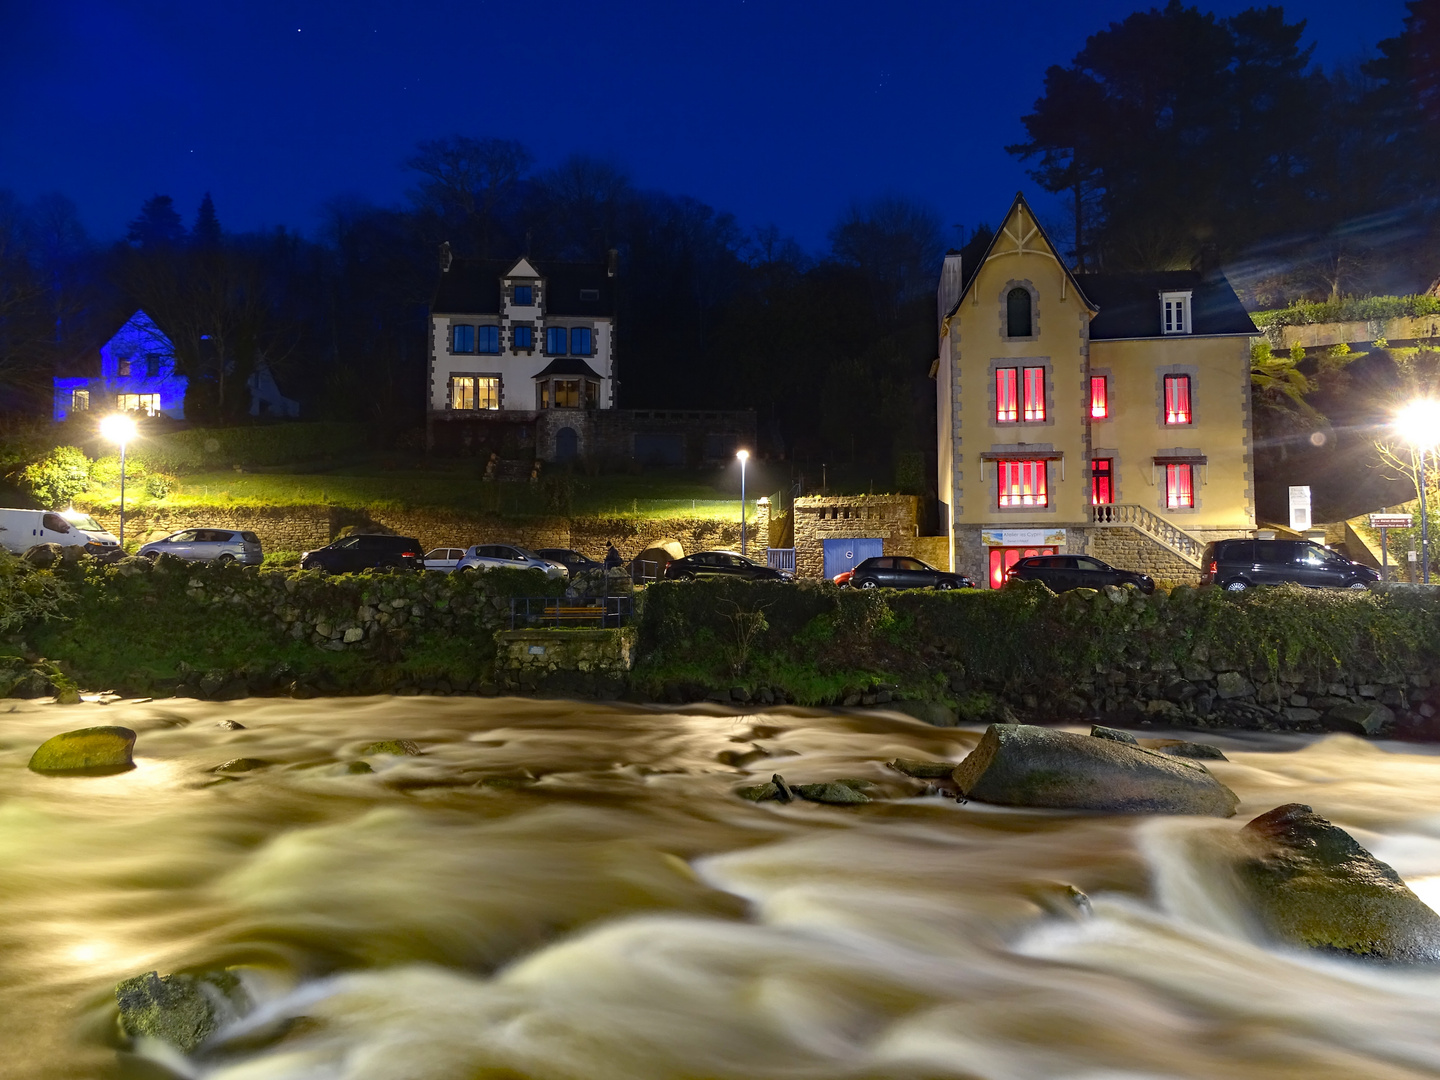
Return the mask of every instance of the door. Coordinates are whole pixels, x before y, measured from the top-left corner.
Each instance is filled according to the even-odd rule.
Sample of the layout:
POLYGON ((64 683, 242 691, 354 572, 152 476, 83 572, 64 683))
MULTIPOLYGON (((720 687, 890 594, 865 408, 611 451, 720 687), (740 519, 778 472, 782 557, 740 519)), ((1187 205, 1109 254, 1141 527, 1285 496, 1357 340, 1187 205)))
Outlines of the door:
POLYGON ((1302 585, 1315 588, 1328 587, 1342 587, 1348 584, 1349 564, 1322 546, 1311 542, 1296 544, 1296 556, 1294 566, 1295 580, 1302 585))
POLYGON ((1035 556, 1056 554, 1056 546, 1036 546, 1024 547, 993 547, 989 549, 989 568, 988 581, 990 589, 999 588, 1004 584, 1004 573, 1020 559, 1035 556))
POLYGON ((224 542, 230 539, 231 533, 227 531, 204 529, 196 530, 192 558, 205 561, 213 561, 221 552, 224 542))
POLYGON ((1256 584, 1279 584, 1296 581, 1296 559, 1302 553, 1295 549, 1303 546, 1287 540, 1255 541, 1255 558, 1251 576, 1256 584))
POLYGON ((902 588, 933 588, 938 582, 938 573, 919 560, 911 557, 895 558, 895 586, 902 588))
POLYGON ((339 573, 352 572, 361 568, 362 553, 359 548, 360 541, 358 537, 351 536, 335 545, 335 554, 332 559, 333 571, 339 573))
POLYGON ((852 570, 861 562, 869 558, 878 557, 883 554, 883 540, 878 538, 847 538, 845 539, 824 539, 823 544, 823 553, 824 563, 823 576, 828 580, 841 573, 852 570))
POLYGON ((194 548, 199 530, 185 530, 169 537, 164 543, 164 551, 183 559, 195 559, 194 548))
POLYGON ((1072 587, 1100 589, 1105 585, 1116 584, 1116 576, 1113 569, 1101 561, 1090 557, 1074 557, 1076 569, 1073 574, 1074 580, 1072 587))

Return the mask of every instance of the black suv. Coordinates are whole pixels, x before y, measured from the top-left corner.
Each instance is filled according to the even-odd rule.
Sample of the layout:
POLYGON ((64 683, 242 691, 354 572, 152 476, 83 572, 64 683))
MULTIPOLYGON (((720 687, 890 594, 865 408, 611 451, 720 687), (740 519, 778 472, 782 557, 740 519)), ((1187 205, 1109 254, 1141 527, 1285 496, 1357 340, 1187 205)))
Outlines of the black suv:
POLYGON ((1018 579, 1041 581, 1055 593, 1078 588, 1099 589, 1107 585, 1132 585, 1144 593, 1154 593, 1155 581, 1147 574, 1115 568, 1096 558, 1078 555, 1043 555, 1019 559, 1006 573, 1006 580, 1018 579))
POLYGON ((756 562, 735 552, 726 551, 701 552, 672 561, 664 569, 663 577, 667 580, 691 580, 703 577, 725 577, 749 580, 794 580, 794 575, 756 562))
POLYGON ((974 583, 961 575, 939 570, 914 557, 890 556, 869 558, 857 565, 849 580, 850 588, 892 587, 904 589, 931 588, 946 590, 974 587, 974 583))
POLYGON ((335 541, 326 547, 302 553, 301 568, 308 570, 320 570, 330 573, 344 573, 376 568, 387 568, 425 570, 421 546, 417 539, 390 535, 372 534, 355 534, 335 541))
POLYGON ((1363 589, 1381 577, 1374 569, 1351 561, 1312 541, 1231 539, 1207 544, 1202 557, 1202 583, 1214 583, 1229 591, 1241 591, 1257 585, 1292 583, 1304 586, 1363 589))

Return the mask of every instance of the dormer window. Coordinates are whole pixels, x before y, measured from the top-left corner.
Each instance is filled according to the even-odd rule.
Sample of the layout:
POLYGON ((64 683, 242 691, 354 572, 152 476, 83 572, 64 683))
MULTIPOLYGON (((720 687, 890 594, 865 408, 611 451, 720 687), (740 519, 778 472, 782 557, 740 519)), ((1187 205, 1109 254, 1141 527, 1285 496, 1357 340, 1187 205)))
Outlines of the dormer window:
POLYGON ((514 288, 514 306, 521 307, 526 307, 533 306, 533 287, 528 285, 516 285, 514 288))
POLYGON ((1162 293, 1162 330, 1165 335, 1178 334, 1188 334, 1192 332, 1191 304, 1192 296, 1191 291, 1162 293))
POLYGON ((599 290, 591 288, 582 288, 580 291, 580 298, 582 302, 594 302, 599 300, 599 290))

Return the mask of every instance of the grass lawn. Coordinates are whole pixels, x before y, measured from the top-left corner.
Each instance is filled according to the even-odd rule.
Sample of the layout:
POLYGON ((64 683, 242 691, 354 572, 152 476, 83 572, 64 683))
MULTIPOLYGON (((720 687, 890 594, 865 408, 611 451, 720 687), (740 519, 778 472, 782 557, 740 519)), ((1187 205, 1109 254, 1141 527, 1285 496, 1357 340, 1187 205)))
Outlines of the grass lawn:
MULTIPOLYGON (((473 467, 384 471, 377 469, 306 474, 237 472, 194 473, 181 476, 172 491, 161 500, 145 494, 143 482, 127 484, 126 510, 150 507, 221 506, 274 507, 305 505, 331 505, 361 509, 438 509, 467 513, 526 517, 568 512, 568 516, 596 516, 646 519, 688 517, 739 521, 739 493, 724 490, 724 473, 655 472, 643 475, 575 476, 567 478, 555 473, 539 483, 481 481, 473 467)), ((94 488, 79 502, 96 508, 119 505, 119 487, 94 488)), ((755 514, 754 495, 747 491, 747 519, 755 514)))

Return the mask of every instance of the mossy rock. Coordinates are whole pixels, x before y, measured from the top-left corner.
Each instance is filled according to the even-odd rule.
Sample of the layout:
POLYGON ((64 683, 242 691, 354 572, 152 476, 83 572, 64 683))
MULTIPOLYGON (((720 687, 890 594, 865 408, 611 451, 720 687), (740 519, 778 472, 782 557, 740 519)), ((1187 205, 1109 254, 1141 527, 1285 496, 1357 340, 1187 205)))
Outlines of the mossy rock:
POLYGON ((379 755, 406 756, 419 756, 421 752, 420 748, 414 741, 402 739, 380 740, 363 748, 360 752, 362 756, 379 755))
POLYGON ((1251 851, 1238 868, 1239 877, 1265 930, 1278 941, 1322 952, 1348 955, 1386 963, 1419 963, 1440 960, 1440 915, 1423 902, 1390 866, 1375 858, 1346 832, 1318 815, 1308 805, 1291 803, 1276 808, 1247 823, 1241 834, 1251 851))
POLYGON ((244 773, 267 767, 273 763, 265 759, 242 757, 227 761, 209 770, 214 773, 229 774, 244 773))
POLYGON ((1201 765, 1116 741, 1028 725, 990 725, 977 747, 954 769, 954 778, 966 798, 1004 805, 1126 813, 1196 814, 1227 817, 1233 815, 1239 799, 1201 765))
POLYGON ((161 1040, 188 1054, 194 1051, 223 1023, 243 1015, 251 1008, 248 997, 238 978, 230 971, 207 972, 201 975, 177 974, 162 976, 153 971, 118 983, 115 990, 121 1028, 130 1038, 145 1037, 161 1040))
POLYGON ((1172 756, 1197 760, 1210 760, 1229 761, 1222 750, 1212 745, 1173 739, 1145 739, 1138 744, 1144 748, 1172 756))
POLYGON ((30 759, 29 768, 39 773, 58 774, 104 775, 134 768, 132 753, 136 737, 134 730, 116 726, 99 726, 62 733, 49 739, 36 750, 30 759))
POLYGON ((343 771, 348 774, 369 774, 374 772, 373 768, 369 763, 362 760, 348 762, 343 771))
POLYGON ((795 785, 792 791, 809 801, 832 805, 851 805, 872 802, 870 797, 848 783, 835 782, 795 785))
POLYGON ((734 793, 744 800, 755 802, 780 800, 780 791, 777 785, 771 782, 758 785, 744 786, 736 789, 734 793))
POLYGON ((1106 739, 1128 745, 1138 745, 1137 740, 1129 733, 1122 730, 1100 725, 1094 725, 1091 729, 1090 736, 1097 738, 1106 739))

